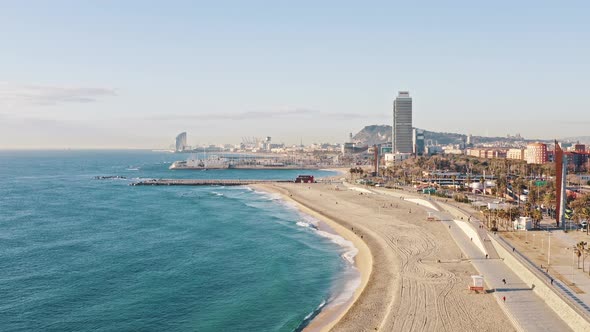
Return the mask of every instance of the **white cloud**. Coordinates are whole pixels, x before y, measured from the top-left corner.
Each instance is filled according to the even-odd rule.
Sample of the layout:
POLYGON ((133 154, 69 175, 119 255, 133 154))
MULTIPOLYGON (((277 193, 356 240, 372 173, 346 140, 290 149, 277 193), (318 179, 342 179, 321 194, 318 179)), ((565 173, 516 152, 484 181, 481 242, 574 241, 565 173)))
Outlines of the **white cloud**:
POLYGON ((116 96, 115 90, 107 88, 83 87, 47 86, 35 85, 17 85, 4 82, 0 82, 0 105, 12 106, 23 105, 41 106, 48 105, 54 105, 62 103, 87 103, 94 102, 103 97, 116 96))

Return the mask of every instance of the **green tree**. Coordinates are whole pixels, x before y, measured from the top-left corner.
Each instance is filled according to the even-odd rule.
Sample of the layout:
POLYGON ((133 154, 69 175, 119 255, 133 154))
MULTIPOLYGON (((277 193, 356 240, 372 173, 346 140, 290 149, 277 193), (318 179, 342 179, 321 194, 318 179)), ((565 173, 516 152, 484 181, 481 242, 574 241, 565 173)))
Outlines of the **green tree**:
POLYGON ((542 214, 541 210, 537 209, 534 209, 531 216, 533 220, 534 228, 540 228, 540 222, 542 219, 542 214))

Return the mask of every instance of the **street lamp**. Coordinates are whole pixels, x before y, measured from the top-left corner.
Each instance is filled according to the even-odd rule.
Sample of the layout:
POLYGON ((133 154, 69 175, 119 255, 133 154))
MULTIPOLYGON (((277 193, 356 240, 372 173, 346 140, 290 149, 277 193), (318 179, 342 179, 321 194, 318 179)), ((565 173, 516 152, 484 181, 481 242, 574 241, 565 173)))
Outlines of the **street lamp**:
POLYGON ((550 252, 551 254, 550 250, 551 246, 550 247, 551 241, 550 243, 551 236, 551 232, 548 232, 548 257, 547 255, 548 259, 548 266, 550 266, 550 252))
POLYGON ((572 264, 572 285, 575 285, 574 278, 574 269, 575 261, 576 251, 574 246, 574 250, 572 252, 573 255, 571 256, 573 257, 572 264))

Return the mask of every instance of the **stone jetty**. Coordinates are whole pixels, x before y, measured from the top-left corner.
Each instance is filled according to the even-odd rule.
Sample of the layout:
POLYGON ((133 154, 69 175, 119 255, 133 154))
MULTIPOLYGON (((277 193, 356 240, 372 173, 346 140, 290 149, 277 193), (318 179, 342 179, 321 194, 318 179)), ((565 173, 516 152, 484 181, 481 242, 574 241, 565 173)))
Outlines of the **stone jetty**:
POLYGON ((263 183, 276 183, 281 182, 285 183, 294 182, 290 180, 254 180, 232 179, 149 179, 132 183, 129 185, 136 186, 183 186, 216 186, 214 185, 223 186, 236 186, 256 184, 263 183))

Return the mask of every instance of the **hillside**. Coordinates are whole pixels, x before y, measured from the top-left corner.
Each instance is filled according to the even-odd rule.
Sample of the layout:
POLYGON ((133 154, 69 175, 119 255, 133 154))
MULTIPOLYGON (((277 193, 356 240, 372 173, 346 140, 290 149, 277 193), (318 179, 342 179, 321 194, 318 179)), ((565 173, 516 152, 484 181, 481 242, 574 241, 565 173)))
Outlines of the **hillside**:
MULTIPOLYGON (((392 126, 388 125, 370 125, 365 127, 355 135, 353 137, 353 141, 359 145, 368 145, 381 144, 391 142, 392 136, 392 126)), ((424 131, 426 141, 427 140, 431 140, 436 141, 440 144, 456 144, 461 143, 465 135, 453 133, 443 133, 428 131, 424 131)))
MULTIPOLYGON (((354 135, 352 140, 359 145, 371 145, 391 142, 392 128, 390 125, 370 125, 365 127, 355 135, 354 135)), ((453 144, 459 144, 465 141, 467 136, 468 135, 456 133, 438 132, 424 130, 425 138, 427 141, 432 140, 435 144, 437 143, 442 145, 453 144)), ((472 138, 474 142, 480 143, 503 142, 511 143, 520 142, 543 141, 543 140, 534 139, 536 140, 512 137, 496 137, 474 136, 472 138)), ((579 141, 582 143, 590 143, 590 136, 582 136, 565 139, 563 140, 573 142, 579 141)))
POLYGON ((365 127, 355 135, 353 136, 352 140, 359 145, 369 145, 380 144, 391 141, 392 133, 392 127, 388 125, 371 125, 365 127))

